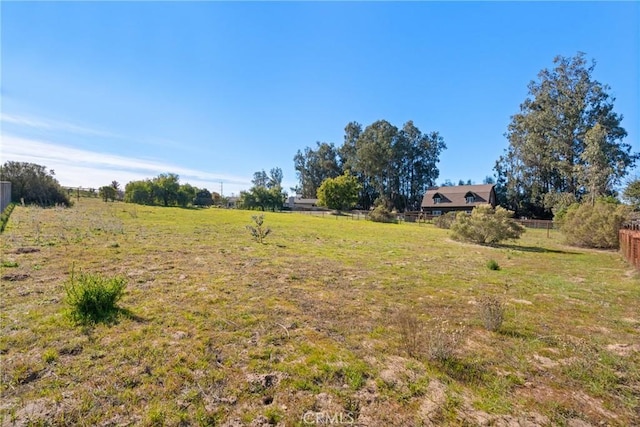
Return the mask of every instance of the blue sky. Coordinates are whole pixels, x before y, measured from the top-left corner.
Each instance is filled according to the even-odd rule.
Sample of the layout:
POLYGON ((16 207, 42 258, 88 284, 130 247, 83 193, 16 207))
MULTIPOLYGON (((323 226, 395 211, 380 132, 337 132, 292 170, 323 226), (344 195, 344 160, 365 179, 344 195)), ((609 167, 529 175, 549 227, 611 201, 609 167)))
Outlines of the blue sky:
POLYGON ((342 144, 344 126, 352 120, 366 125, 383 118, 400 127, 410 119, 424 132, 439 131, 448 147, 439 158, 440 180, 470 179, 480 184, 508 144, 504 136, 509 121, 527 95, 527 84, 558 55, 572 56, 581 51, 597 61, 594 78, 610 86, 631 145, 639 152, 640 3, 611 3, 406 2, 402 3, 327 2, 241 3, 199 2, 1 2, 1 7, 1 160, 33 161, 53 169, 62 185, 92 187, 150 177, 163 172, 177 172, 183 181, 218 192, 222 181, 225 196, 250 187, 252 174, 260 169, 282 168, 286 188, 297 184, 292 160, 297 150, 321 141, 342 144))

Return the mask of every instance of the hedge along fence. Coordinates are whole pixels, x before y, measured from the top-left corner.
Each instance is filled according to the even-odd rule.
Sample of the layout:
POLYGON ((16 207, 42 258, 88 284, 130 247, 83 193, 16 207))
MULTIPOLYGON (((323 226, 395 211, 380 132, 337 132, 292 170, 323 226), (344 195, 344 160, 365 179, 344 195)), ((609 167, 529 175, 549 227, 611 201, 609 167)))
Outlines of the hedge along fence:
POLYGON ((620 249, 627 261, 633 265, 638 269, 640 269, 640 223, 633 223, 625 224, 623 228, 619 230, 620 249))
POLYGON ((11 214, 13 210, 16 205, 15 203, 10 203, 4 210, 0 215, 0 232, 1 234, 4 230, 11 214))

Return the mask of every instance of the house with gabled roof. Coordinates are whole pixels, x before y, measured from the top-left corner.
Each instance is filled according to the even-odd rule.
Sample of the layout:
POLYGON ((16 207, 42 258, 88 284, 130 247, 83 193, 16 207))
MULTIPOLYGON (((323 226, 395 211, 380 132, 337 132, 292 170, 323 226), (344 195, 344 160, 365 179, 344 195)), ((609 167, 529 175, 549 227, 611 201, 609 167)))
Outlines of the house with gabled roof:
POLYGON ((463 211, 470 213, 474 207, 487 204, 494 208, 497 204, 496 192, 494 184, 484 184, 480 185, 467 185, 449 186, 433 187, 428 189, 425 194, 421 206, 422 212, 426 215, 438 216, 452 211, 456 212, 463 211))

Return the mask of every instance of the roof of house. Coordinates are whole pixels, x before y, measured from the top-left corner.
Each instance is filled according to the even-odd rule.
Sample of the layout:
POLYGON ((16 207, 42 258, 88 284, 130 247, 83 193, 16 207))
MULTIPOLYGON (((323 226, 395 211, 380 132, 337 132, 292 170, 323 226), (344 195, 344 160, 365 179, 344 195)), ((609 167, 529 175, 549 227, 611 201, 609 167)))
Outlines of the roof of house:
POLYGON ((490 203, 491 192, 495 185, 493 184, 484 184, 480 185, 469 185, 447 186, 429 188, 426 192, 422 202, 421 206, 430 208, 437 207, 449 208, 456 207, 470 207, 490 203), (475 199, 474 202, 467 203, 466 196, 473 195, 475 199), (435 204, 434 199, 436 195, 440 195, 440 202, 435 204))

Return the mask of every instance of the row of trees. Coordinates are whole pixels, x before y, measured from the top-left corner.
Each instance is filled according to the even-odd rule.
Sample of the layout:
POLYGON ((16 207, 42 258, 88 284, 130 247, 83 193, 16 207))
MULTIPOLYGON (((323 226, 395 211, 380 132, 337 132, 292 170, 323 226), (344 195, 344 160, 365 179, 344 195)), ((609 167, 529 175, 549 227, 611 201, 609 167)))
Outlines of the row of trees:
MULTIPOLYGON (((220 201, 220 195, 214 192, 212 193, 205 189, 200 189, 187 183, 180 184, 178 174, 166 173, 151 179, 136 181, 132 181, 126 184, 124 195, 124 201, 127 202, 146 205, 177 206, 186 207, 191 205, 198 206, 210 206, 220 201)), ((103 186, 101 190, 106 189, 103 186)))
POLYGON ((446 148, 443 138, 436 132, 422 133, 410 120, 400 129, 385 120, 379 120, 364 128, 358 122, 349 122, 345 128, 344 143, 338 148, 332 143, 318 142, 315 150, 308 147, 294 155, 294 163, 300 185, 293 190, 304 197, 315 198, 322 183, 329 178, 336 178, 347 172, 359 182, 358 206, 368 209, 375 204, 383 204, 399 210, 417 210, 426 189, 434 184, 439 175, 437 165, 441 151, 446 148))
POLYGON ((639 153, 633 153, 630 145, 623 141, 628 134, 621 125, 622 116, 614 112, 613 105, 615 98, 608 93, 610 87, 592 78, 595 62, 588 64, 582 52, 571 58, 555 57, 553 70, 545 69, 540 72, 537 80, 529 84, 529 95, 520 106, 520 112, 512 116, 506 136, 510 144, 495 166, 500 204, 514 210, 521 216, 549 217, 554 209, 582 200, 594 204, 597 197, 615 195, 615 189, 640 157, 639 153))
POLYGON ((71 202, 66 192, 61 186, 55 177, 55 170, 49 170, 44 166, 32 163, 24 162, 6 161, 0 168, 0 180, 11 182, 11 201, 18 202, 22 201, 26 204, 36 204, 40 206, 52 206, 59 205, 70 206, 71 202))
POLYGON ((287 193, 283 191, 282 185, 283 175, 282 170, 278 167, 270 170, 269 175, 263 170, 254 173, 252 182, 253 186, 247 191, 242 191, 240 194, 239 206, 246 209, 259 209, 263 211, 269 209, 273 211, 282 209, 284 203, 287 197, 287 193))

